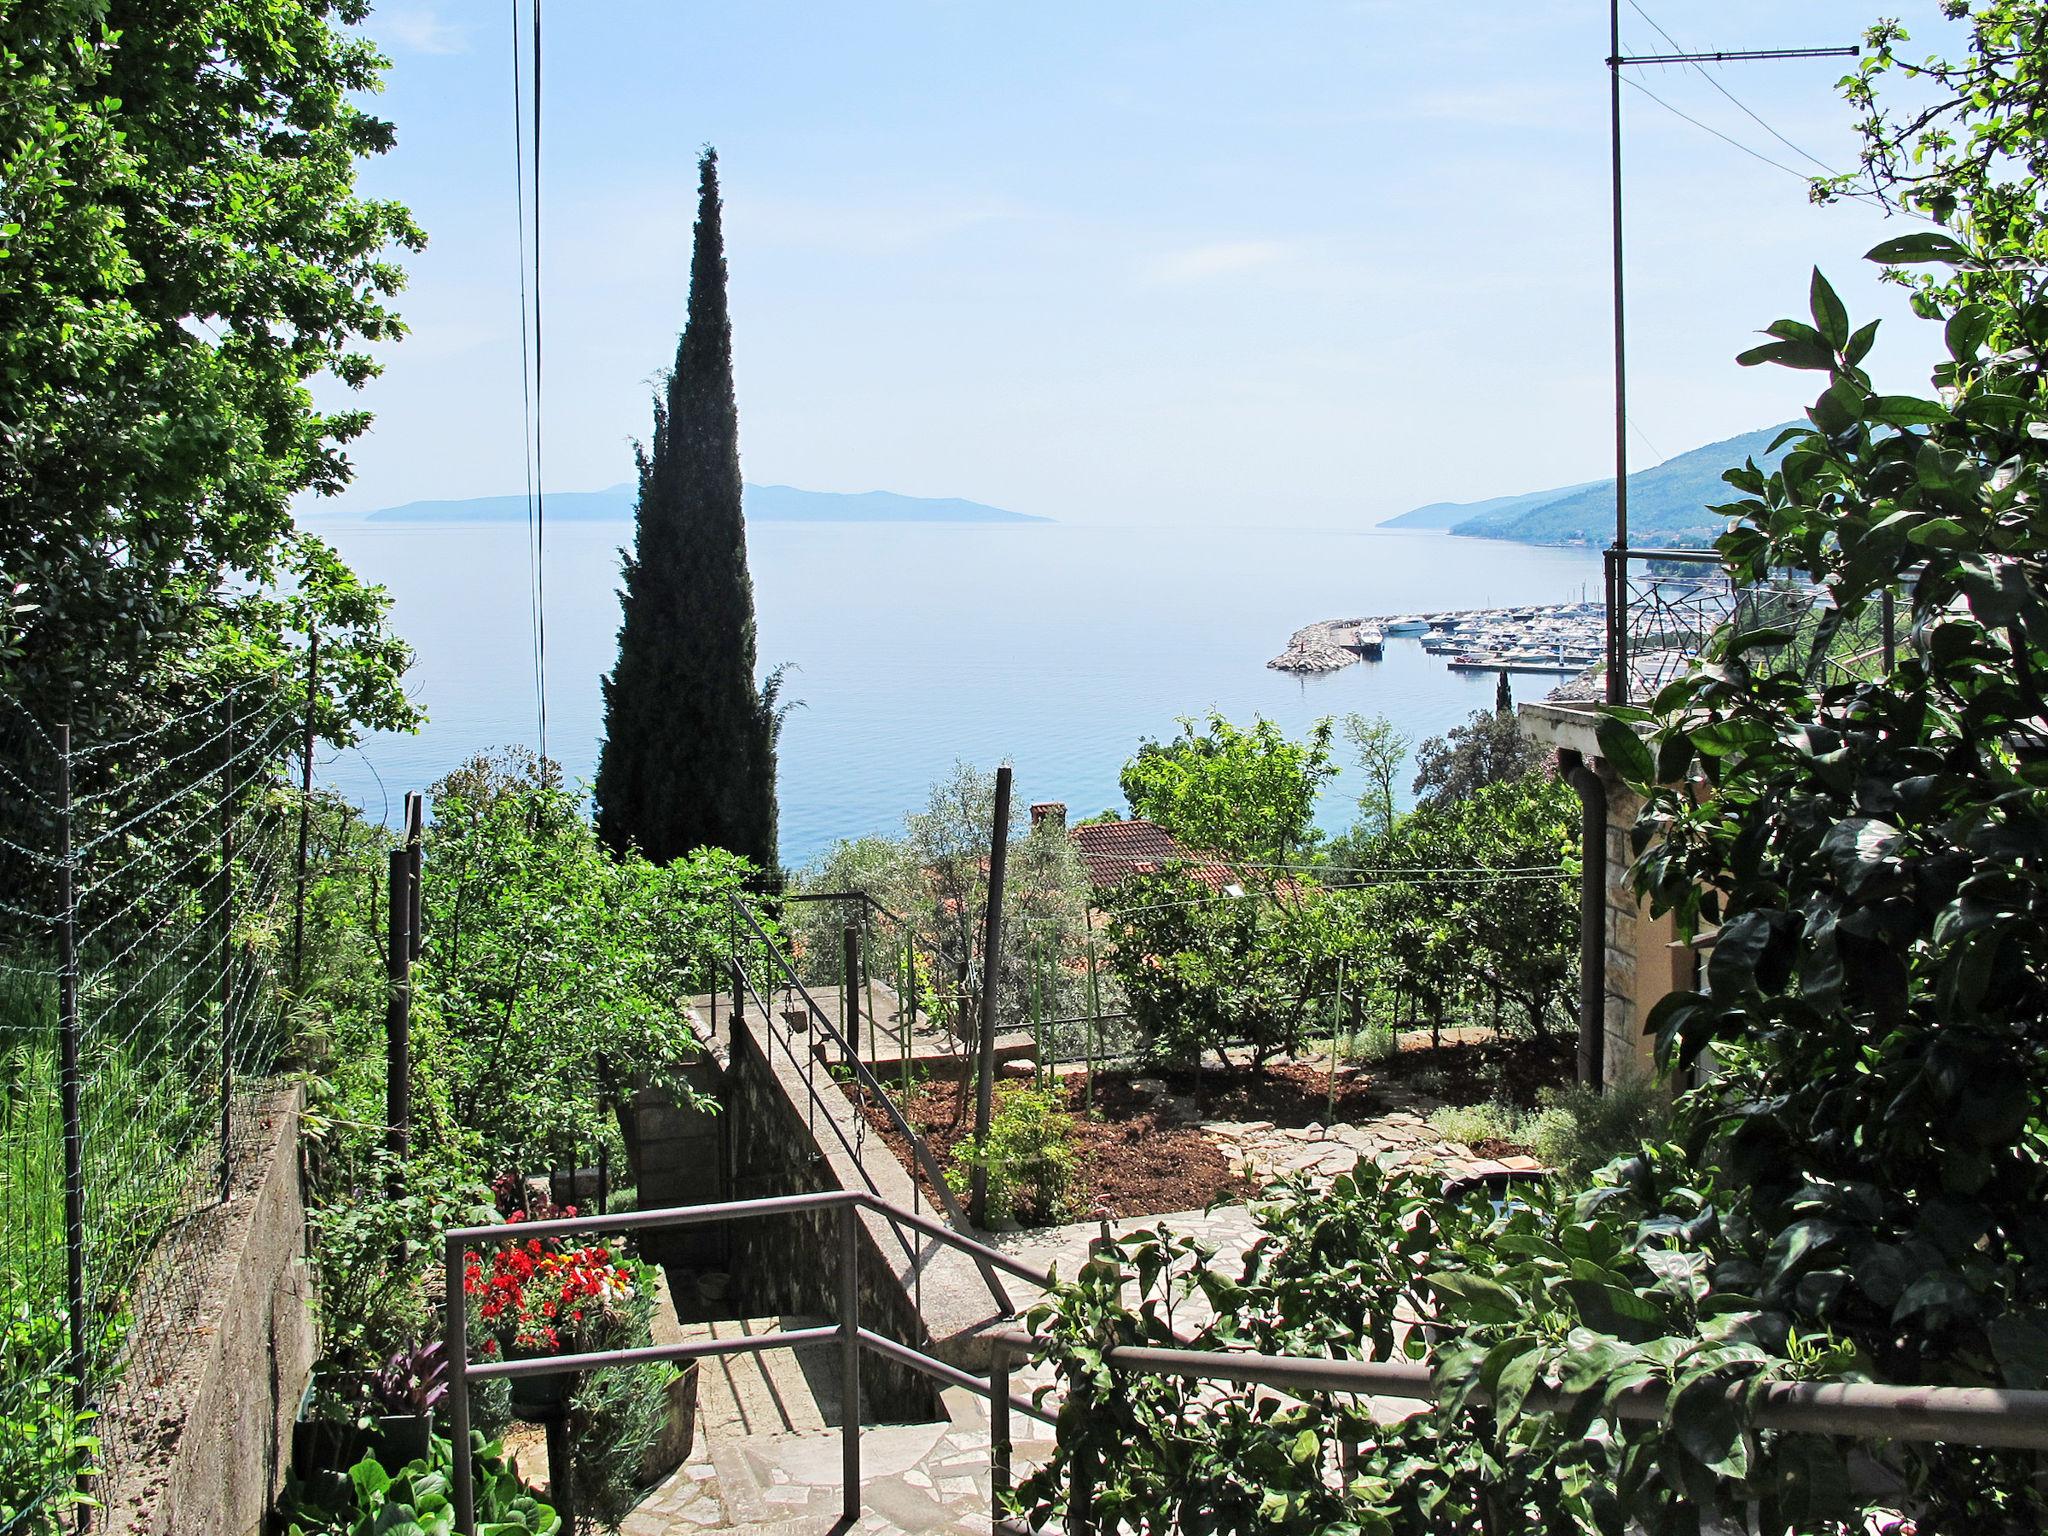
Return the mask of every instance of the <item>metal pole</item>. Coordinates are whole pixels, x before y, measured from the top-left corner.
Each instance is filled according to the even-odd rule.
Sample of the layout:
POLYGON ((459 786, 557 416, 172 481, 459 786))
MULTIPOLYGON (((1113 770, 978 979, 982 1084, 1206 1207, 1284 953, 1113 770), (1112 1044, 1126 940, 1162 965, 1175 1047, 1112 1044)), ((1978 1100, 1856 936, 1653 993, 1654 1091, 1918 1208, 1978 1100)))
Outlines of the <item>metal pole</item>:
POLYGON ((410 1101, 409 1024, 411 939, 408 928, 411 905, 411 853, 401 847, 389 853, 387 908, 387 1007, 386 1030, 387 1060, 387 1150, 395 1163, 389 1174, 394 1197, 403 1190, 403 1164, 409 1152, 410 1101))
POLYGON ((1889 676, 1896 665, 1895 594, 1888 586, 1881 595, 1882 649, 1882 663, 1885 675, 1889 676))
POLYGON ((1629 542, 1627 489, 1626 426, 1626 379, 1621 95, 1620 0, 1610 0, 1610 50, 1607 62, 1610 74, 1611 224, 1613 308, 1616 514, 1614 548, 1626 551, 1629 542))
POLYGON ((1096 1060, 1099 1044, 1099 1029, 1101 1012, 1096 949, 1091 927, 1086 946, 1087 973, 1090 1017, 1087 1046, 1087 1065, 1084 1109, 1092 1114, 1096 1060))
POLYGON ((419 959, 423 948, 421 912, 423 858, 423 794, 414 790, 406 795, 406 828, 408 915, 407 923, 409 958, 419 959))
POLYGON ((220 816, 221 873, 222 877, 221 946, 219 985, 221 1030, 219 1068, 220 1072, 218 1192, 221 1203, 228 1201, 231 1172, 234 1001, 233 976, 234 887, 232 813, 235 730, 233 696, 227 699, 220 816))
POLYGON ((860 1377, 862 1347, 859 1335, 858 1259, 857 1255, 858 1207, 850 1202, 841 1207, 839 1296, 842 1372, 841 1410, 842 1414, 842 1514, 847 1523, 858 1521, 861 1512, 860 1377))
MULTIPOLYGON (((1002 915, 1013 769, 1006 763, 997 768, 984 933, 975 1125, 978 1145, 986 1148, 992 1116, 996 1010, 1001 968, 1002 915)), ((986 1226, 987 1172, 985 1161, 978 1161, 971 1174, 971 1217, 977 1226, 986 1226)))
POLYGON ((60 1101, 63 1147, 69 1341, 72 1359, 72 1404, 77 1413, 86 1410, 86 1379, 84 1245, 81 1092, 79 1058, 78 976, 71 797, 71 736, 69 723, 57 727, 59 823, 58 899, 60 1101))
POLYGON ((318 688, 319 631, 309 625, 308 677, 306 706, 302 742, 302 785, 295 869, 295 906, 293 944, 293 989, 295 994, 302 990, 304 928, 315 734, 315 710, 318 688))
POLYGON ((842 1023, 846 1026, 842 1031, 844 1048, 849 1058, 857 1057, 861 1018, 859 937, 853 924, 844 924, 842 929, 842 1023))
POLYGON ((454 1458, 453 1491, 457 1531, 463 1536, 475 1536, 473 1473, 469 1428, 470 1408, 468 1373, 464 1248, 460 1241, 450 1240, 445 1245, 444 1268, 446 1321, 445 1356, 450 1374, 449 1392, 450 1436, 454 1458))
POLYGON ((991 1471, 991 1519, 1000 1518, 1002 1502, 1010 1490, 1012 1472, 1011 1375, 1008 1350, 1003 1344, 996 1343, 990 1377, 991 1471))
MULTIPOLYGON (((907 1108, 912 1086, 912 1064, 918 1001, 919 984, 914 938, 906 931, 905 940, 905 952, 907 987, 905 1004, 900 1016, 902 1027, 900 1039, 903 1091, 907 1108)), ((913 1193, 916 1186, 913 1178, 913 1193)))

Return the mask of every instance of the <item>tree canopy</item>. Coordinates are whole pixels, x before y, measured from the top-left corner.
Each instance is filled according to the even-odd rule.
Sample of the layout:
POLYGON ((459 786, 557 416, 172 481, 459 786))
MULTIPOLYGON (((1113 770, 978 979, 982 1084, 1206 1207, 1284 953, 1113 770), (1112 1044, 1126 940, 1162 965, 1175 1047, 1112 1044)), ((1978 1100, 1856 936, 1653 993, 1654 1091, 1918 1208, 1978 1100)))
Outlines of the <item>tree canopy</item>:
POLYGON ((1156 822, 1190 848, 1238 859, 1282 864, 1305 852, 1313 842, 1316 798, 1322 784, 1338 771, 1331 759, 1332 723, 1320 720, 1303 741, 1290 740, 1277 724, 1260 716, 1245 730, 1213 712, 1200 730, 1193 719, 1182 719, 1180 733, 1168 742, 1145 741, 1121 773, 1121 786, 1134 815, 1156 822))
POLYGON ((754 596, 748 567, 716 152, 702 155, 687 318, 663 392, 655 401, 653 445, 637 452, 639 487, 634 546, 624 560, 618 662, 603 683, 605 723, 595 787, 599 833, 616 850, 634 847, 661 863, 703 847, 727 848, 768 871, 777 868, 776 747, 782 717, 780 668, 757 684, 754 596))
POLYGON ((0 19, 0 555, 0 587, 21 586, 15 634, 5 645, 8 688, 39 718, 88 720, 137 706, 163 668, 213 664, 246 670, 278 659, 280 610, 263 605, 273 583, 303 581, 298 620, 336 623, 335 657, 360 641, 365 663, 336 697, 340 715, 385 726, 415 718, 394 685, 407 657, 383 632, 379 596, 339 579, 332 553, 293 527, 292 498, 338 491, 350 476, 344 447, 369 426, 364 410, 316 410, 308 385, 323 374, 358 388, 378 371, 364 347, 404 333, 385 301, 403 284, 390 249, 420 249, 425 239, 402 206, 355 193, 357 162, 391 148, 393 128, 359 104, 378 89, 385 59, 354 27, 368 12, 360 0, 51 0, 8 7, 0 19))

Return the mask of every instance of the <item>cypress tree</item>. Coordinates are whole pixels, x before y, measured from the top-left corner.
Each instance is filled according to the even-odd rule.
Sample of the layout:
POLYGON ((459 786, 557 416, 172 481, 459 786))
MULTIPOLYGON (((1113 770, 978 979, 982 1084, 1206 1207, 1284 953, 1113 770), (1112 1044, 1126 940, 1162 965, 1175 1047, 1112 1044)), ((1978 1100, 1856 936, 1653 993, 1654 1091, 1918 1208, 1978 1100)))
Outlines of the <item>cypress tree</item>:
POLYGON ((757 688, 755 615, 746 549, 716 153, 707 147, 700 161, 700 185, 687 318, 673 365, 655 399, 653 445, 636 448, 639 487, 634 547, 624 556, 618 660, 604 684, 605 728, 595 788, 599 833, 614 850, 636 845, 651 859, 666 862, 707 844, 742 854, 769 870, 776 868, 775 687, 757 688))
POLYGON ((1500 715, 1514 715, 1515 709, 1509 675, 1503 668, 1498 675, 1495 706, 1495 712, 1500 715))

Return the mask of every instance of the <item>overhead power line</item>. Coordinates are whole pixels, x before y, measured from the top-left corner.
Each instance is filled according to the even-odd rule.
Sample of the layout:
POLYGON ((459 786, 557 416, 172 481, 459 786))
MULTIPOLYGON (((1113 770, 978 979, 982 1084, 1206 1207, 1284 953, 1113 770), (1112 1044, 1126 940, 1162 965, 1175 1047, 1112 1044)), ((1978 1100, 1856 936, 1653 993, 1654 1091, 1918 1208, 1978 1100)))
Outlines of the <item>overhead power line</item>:
MULTIPOLYGON (((1792 141, 1737 97, 1694 56, 1686 54, 1685 46, 1680 43, 1635 0, 1629 0, 1632 9, 1647 23, 1678 53, 1686 56, 1685 61, 1718 92, 1783 145, 1820 168, 1824 174, 1835 174, 1830 166, 1792 141)), ((1793 50, 1795 56, 1825 56, 1832 50, 1793 50)))
POLYGON ((531 154, 527 147, 527 120, 524 105, 526 81, 522 66, 520 0, 510 0, 510 16, 515 172, 515 257, 518 269, 522 403, 522 445, 526 474, 530 625, 532 637, 538 756, 547 756, 547 702, 545 597, 545 510, 543 450, 541 213, 540 178, 542 132, 541 109, 541 0, 533 0, 531 16, 532 79, 531 154), (526 244, 529 175, 531 179, 532 282, 530 295, 527 282, 528 256, 526 244))

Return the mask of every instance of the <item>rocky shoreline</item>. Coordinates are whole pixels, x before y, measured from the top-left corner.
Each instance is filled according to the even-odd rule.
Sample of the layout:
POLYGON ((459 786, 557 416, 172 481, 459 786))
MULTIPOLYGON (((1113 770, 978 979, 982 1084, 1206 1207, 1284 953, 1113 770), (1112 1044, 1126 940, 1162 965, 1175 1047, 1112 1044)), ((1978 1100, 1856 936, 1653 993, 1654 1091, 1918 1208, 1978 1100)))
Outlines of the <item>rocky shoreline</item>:
POLYGON ((1305 626, 1294 633, 1284 651, 1267 663, 1268 668, 1296 674, 1318 674, 1336 671, 1359 660, 1357 653, 1346 648, 1340 635, 1347 639, 1367 620, 1360 618, 1322 621, 1305 626))

